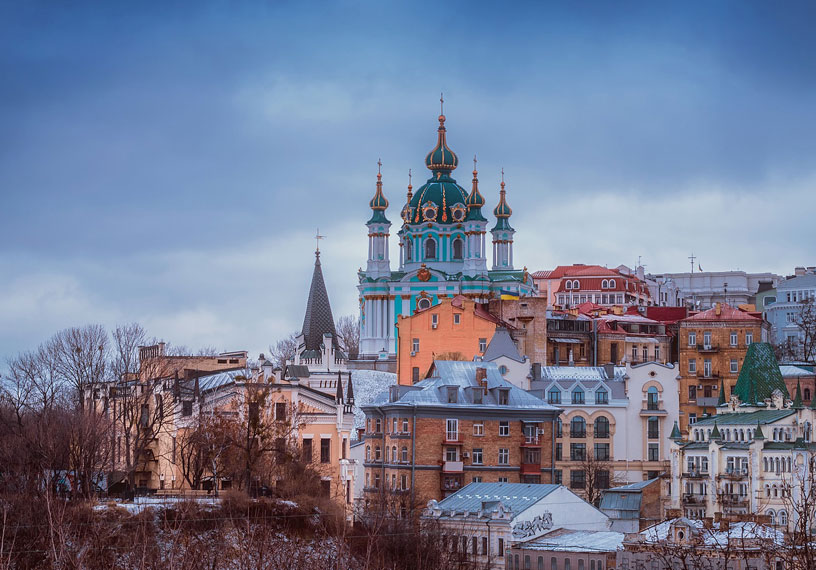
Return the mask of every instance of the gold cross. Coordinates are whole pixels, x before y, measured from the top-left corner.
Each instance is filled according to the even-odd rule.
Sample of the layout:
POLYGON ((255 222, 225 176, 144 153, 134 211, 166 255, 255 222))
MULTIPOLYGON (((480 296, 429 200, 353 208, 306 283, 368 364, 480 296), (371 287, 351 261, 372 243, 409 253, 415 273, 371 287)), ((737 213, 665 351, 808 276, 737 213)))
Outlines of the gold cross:
POLYGON ((326 236, 320 234, 319 232, 319 228, 318 227, 317 232, 315 237, 316 241, 316 251, 319 252, 319 240, 324 239, 326 236))

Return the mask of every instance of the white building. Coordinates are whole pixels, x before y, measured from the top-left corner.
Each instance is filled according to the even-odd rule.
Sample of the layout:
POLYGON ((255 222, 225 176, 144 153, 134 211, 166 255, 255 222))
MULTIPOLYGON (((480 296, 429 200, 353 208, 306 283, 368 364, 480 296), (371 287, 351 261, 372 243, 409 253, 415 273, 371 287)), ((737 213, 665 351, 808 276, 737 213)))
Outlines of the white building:
POLYGON ((495 362, 505 380, 522 389, 529 390, 531 377, 531 364, 529 358, 521 355, 516 345, 508 332, 506 328, 497 328, 481 360, 485 362, 495 362))
POLYGON ((722 302, 735 306, 752 303, 752 298, 758 291, 760 282, 771 282, 774 287, 781 281, 781 276, 771 273, 747 273, 743 271, 722 271, 718 272, 696 272, 649 274, 645 277, 652 296, 660 306, 689 306, 695 309, 703 310, 713 307, 716 302, 722 302))
POLYGON ((607 531, 611 525, 607 516, 562 485, 507 483, 471 483, 440 502, 430 501, 423 518, 426 523, 437 523, 448 545, 455 545, 479 563, 490 563, 490 568, 505 568, 505 551, 516 542, 532 540, 556 528, 602 531, 607 531))
POLYGON ((782 282, 777 286, 776 301, 765 307, 766 318, 771 323, 771 337, 774 344, 788 344, 794 353, 800 353, 803 336, 799 323, 803 307, 803 302, 810 299, 816 300, 816 273, 809 273, 800 275, 782 282))
POLYGON ((654 478, 668 470, 670 444, 669 435, 673 424, 679 417, 679 403, 676 366, 650 362, 635 365, 595 367, 541 367, 541 377, 533 381, 531 392, 564 410, 556 431, 556 467, 560 472, 563 482, 575 490, 584 489, 584 459, 589 453, 596 459, 610 462, 614 472, 608 475, 617 483, 632 483, 654 478))

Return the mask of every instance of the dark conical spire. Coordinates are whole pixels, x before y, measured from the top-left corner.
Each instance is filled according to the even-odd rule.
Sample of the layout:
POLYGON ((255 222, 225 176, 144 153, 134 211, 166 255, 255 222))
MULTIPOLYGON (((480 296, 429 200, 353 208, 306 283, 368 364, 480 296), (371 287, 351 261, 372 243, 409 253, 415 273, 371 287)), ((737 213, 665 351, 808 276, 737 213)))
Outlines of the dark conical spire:
POLYGON ((352 380, 352 375, 349 371, 347 390, 346 402, 349 404, 354 404, 354 394, 352 380))
POLYGON ((723 406, 726 404, 724 381, 725 380, 721 379, 721 383, 719 396, 718 401, 718 407, 723 406))
POLYGON ((339 350, 338 340, 333 317, 320 263, 320 252, 316 249, 314 270, 309 293, 302 331, 306 350, 312 350, 319 351, 323 342, 323 334, 331 333, 334 347, 339 350))
POLYGON ((755 343, 748 347, 734 390, 741 402, 754 405, 761 404, 770 397, 775 390, 779 390, 785 398, 789 398, 789 394, 780 372, 778 363, 771 345, 767 343, 755 343))
POLYGON ((678 423, 675 419, 674 425, 673 427, 669 438, 676 441, 682 440, 682 436, 681 433, 679 429, 678 423))
POLYGON ((760 423, 758 420, 756 429, 755 430, 753 438, 755 440, 763 440, 765 439, 761 429, 760 423))
POLYGON ((794 400, 792 406, 795 409, 803 409, 804 407, 802 398, 801 387, 801 381, 797 379, 797 386, 794 400))
POLYGON ((713 429, 710 435, 710 439, 713 441, 721 439, 721 435, 716 422, 715 420, 713 429))
POLYGON ((340 370, 338 372, 336 390, 336 398, 335 396, 336 403, 342 403, 343 401, 342 379, 340 370))

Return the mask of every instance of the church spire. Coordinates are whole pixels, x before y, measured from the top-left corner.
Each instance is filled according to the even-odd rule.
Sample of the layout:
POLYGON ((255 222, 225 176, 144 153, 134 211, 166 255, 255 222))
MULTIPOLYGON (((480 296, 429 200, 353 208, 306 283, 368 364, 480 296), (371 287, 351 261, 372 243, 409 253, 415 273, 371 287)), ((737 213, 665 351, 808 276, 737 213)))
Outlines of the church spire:
POLYGON ((487 221, 481 213, 481 209, 485 204, 485 199, 480 193, 478 187, 478 182, 477 159, 475 154, 473 160, 474 166, 472 184, 472 189, 466 200, 466 205, 468 208, 467 220, 487 221))
POLYGON ((503 168, 501 172, 500 196, 499 201, 493 212, 497 219, 496 225, 493 230, 510 230, 514 229, 509 225, 509 217, 513 213, 506 200, 506 193, 503 168))
POLYGON ((302 332, 307 350, 320 351, 324 335, 329 332, 332 336, 332 342, 335 349, 339 349, 333 316, 322 272, 319 249, 315 253, 315 263, 303 325, 302 332))
POLYGON ((375 194, 369 204, 373 212, 372 217, 368 223, 389 223, 384 213, 389 204, 388 200, 385 197, 382 188, 382 178, 381 169, 382 163, 380 159, 378 159, 378 170, 376 188, 375 194))
POLYGON ((440 97, 441 108, 440 106, 441 113, 438 118, 439 122, 438 133, 438 141, 436 146, 427 154, 425 162, 427 168, 435 172, 439 171, 448 173, 457 168, 458 164, 458 156, 447 146, 446 139, 446 129, 444 125, 446 120, 443 110, 444 98, 440 97))

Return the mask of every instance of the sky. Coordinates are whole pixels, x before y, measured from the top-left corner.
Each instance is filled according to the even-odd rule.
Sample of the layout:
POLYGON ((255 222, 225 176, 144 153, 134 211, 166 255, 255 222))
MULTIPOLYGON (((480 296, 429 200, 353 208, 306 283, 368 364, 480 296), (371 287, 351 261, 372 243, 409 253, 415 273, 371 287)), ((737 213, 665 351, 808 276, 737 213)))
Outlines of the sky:
POLYGON ((155 337, 195 349, 248 350, 253 357, 301 326, 314 259, 315 233, 320 228, 322 265, 335 317, 357 311, 356 269, 366 264, 368 203, 374 192, 379 158, 395 236, 411 168, 415 188, 429 175, 422 161, 435 142, 440 92, 444 92, 449 145, 460 156, 459 183, 469 189, 471 156, 477 154, 481 191, 492 211, 503 167, 516 235, 514 260, 532 271, 572 263, 633 266, 640 256, 648 272, 686 271, 693 252, 705 271, 737 269, 791 274, 795 265, 814 265, 816 194, 816 4, 809 2, 456 2, 11 2, 0 1, 0 360, 33 347, 63 327, 138 321, 155 337))

